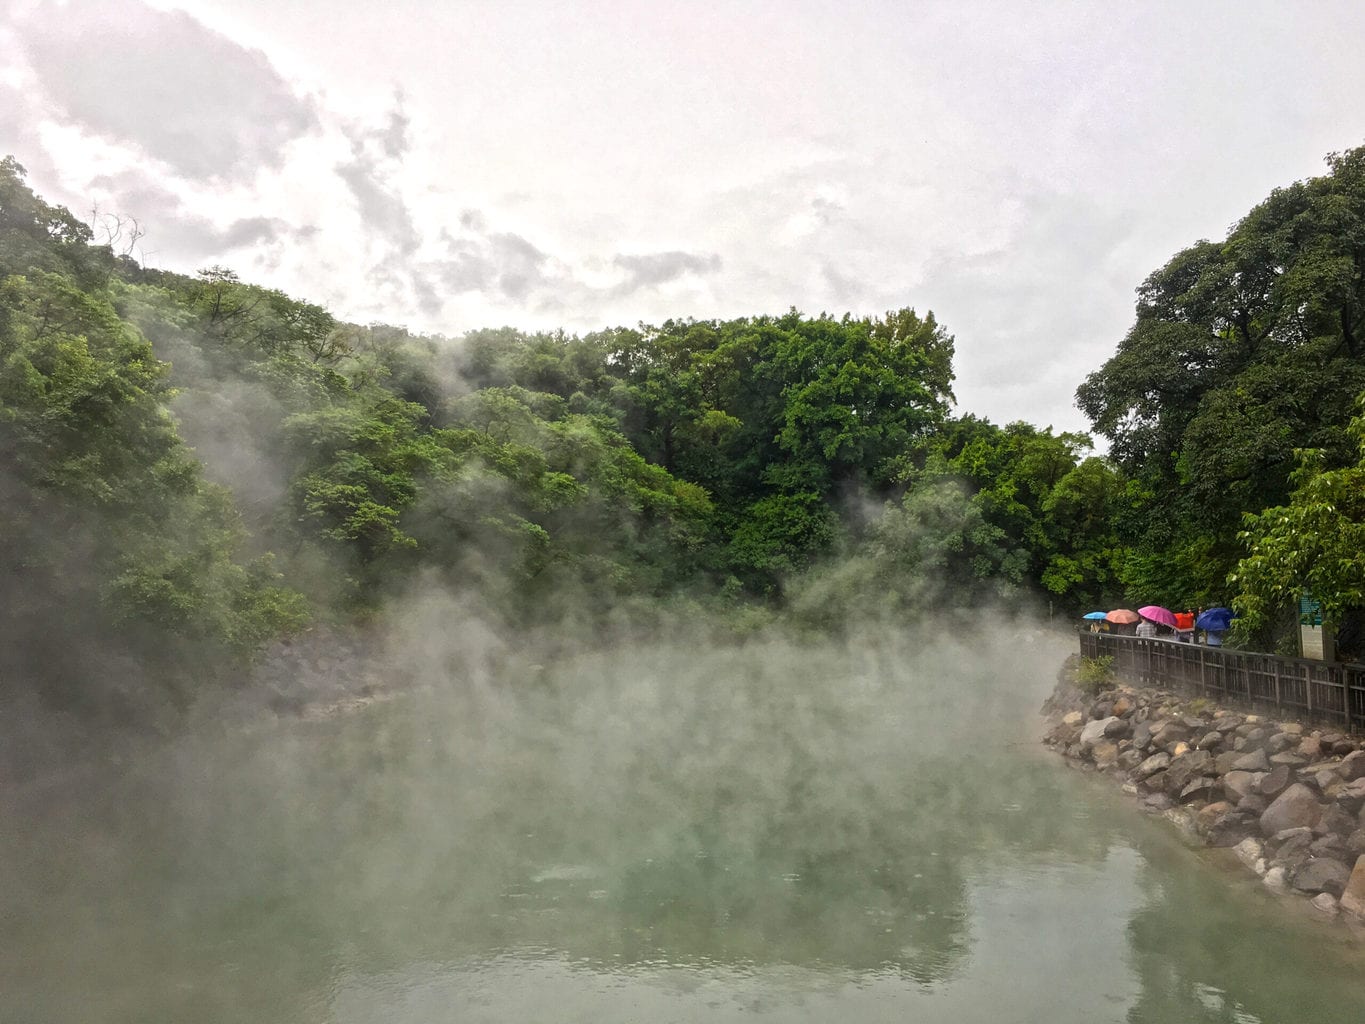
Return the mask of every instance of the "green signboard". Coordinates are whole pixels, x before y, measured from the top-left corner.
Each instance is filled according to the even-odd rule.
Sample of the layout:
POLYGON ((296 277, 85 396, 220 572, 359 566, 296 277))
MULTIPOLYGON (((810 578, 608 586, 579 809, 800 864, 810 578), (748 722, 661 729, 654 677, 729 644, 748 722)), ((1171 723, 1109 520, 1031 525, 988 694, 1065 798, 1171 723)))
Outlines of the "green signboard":
POLYGON ((1306 593, 1301 596, 1299 603, 1299 620, 1301 625, 1321 627, 1322 623, 1322 613, 1320 604, 1306 593))

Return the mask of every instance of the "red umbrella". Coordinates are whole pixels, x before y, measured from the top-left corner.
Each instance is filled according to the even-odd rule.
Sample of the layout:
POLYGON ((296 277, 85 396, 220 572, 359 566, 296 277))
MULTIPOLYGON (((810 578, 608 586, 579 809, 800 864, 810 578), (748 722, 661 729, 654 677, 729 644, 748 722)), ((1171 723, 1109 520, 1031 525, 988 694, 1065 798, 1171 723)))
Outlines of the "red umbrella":
POLYGON ((1106 617, 1107 621, 1117 624, 1130 624, 1138 622, 1140 617, 1138 613, 1132 611, 1127 609, 1117 609, 1109 612, 1106 617))
POLYGON ((1144 606, 1137 611, 1141 617, 1158 624, 1174 628, 1176 624, 1175 614, 1166 608, 1158 606, 1144 606))

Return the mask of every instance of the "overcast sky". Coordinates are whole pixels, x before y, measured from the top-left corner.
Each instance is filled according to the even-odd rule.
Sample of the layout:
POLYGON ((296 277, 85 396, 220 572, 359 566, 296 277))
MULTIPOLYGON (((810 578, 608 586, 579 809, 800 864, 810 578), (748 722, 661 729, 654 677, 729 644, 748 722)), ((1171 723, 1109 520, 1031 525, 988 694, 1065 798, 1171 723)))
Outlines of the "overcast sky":
POLYGON ((1272 3, 772 2, 768 3, 262 0, 0 2, 0 148, 27 166, 34 190, 83 214, 94 208, 138 217, 147 265, 190 272, 215 262, 360 322, 379 320, 452 335, 484 325, 578 330, 678 317, 712 318, 786 311, 876 313, 909 305, 934 312, 957 338, 958 411, 1078 430, 1087 424, 1071 402, 1076 384, 1110 354, 1132 320, 1134 287, 1179 249, 1202 237, 1216 238, 1275 186, 1323 172, 1323 155, 1365 143, 1365 3, 1272 3))

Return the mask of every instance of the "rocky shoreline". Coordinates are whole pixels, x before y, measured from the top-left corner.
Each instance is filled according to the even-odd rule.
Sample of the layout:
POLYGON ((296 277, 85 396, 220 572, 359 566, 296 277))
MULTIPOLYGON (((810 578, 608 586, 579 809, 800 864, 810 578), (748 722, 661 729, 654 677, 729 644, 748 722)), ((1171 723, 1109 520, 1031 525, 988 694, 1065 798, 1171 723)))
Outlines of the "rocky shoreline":
POLYGON ((1240 711, 1167 691, 1110 683, 1089 694, 1076 687, 1069 667, 1043 710, 1048 719, 1044 742, 1081 767, 1113 778, 1150 813, 1165 816, 1198 844, 1227 848, 1272 891, 1305 896, 1321 914, 1365 923, 1365 742, 1341 733, 1240 711))

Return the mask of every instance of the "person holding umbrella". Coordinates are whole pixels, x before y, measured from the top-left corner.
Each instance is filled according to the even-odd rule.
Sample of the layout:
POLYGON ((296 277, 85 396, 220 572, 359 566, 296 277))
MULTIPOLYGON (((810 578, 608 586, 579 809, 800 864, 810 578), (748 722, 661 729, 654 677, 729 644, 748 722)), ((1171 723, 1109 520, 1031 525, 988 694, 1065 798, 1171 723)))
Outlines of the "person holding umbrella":
POLYGON ((1107 613, 1103 611, 1097 611, 1085 614, 1082 618, 1087 624, 1091 633, 1096 633, 1100 632, 1102 628, 1107 632, 1107 626, 1106 619, 1107 613))
POLYGON ((1138 628, 1138 636, 1144 636, 1155 637, 1158 632, 1157 627, 1161 626, 1174 631, 1176 624, 1175 614, 1162 606, 1145 606, 1137 610, 1142 622, 1138 628))
POLYGON ((1223 635, 1230 627, 1230 623, 1235 614, 1227 607, 1215 607, 1202 612, 1196 620, 1195 626, 1204 632, 1206 645, 1214 647, 1222 646, 1223 635))

